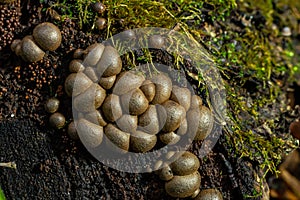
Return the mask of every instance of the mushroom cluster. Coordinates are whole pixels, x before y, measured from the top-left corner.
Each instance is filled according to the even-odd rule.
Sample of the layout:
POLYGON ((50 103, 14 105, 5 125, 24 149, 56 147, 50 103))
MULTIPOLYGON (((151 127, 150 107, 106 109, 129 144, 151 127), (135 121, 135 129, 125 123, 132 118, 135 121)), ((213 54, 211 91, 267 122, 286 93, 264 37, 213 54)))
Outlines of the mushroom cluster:
MULTIPOLYGON (((114 151, 120 153, 132 152, 143 153, 150 151, 158 144, 169 145, 176 145, 182 138, 186 136, 195 140, 204 140, 212 130, 214 120, 211 111, 203 105, 202 100, 199 96, 195 95, 186 87, 182 87, 173 82, 166 73, 160 72, 150 76, 142 70, 122 71, 122 63, 117 50, 111 46, 96 43, 84 50, 74 51, 74 58, 69 65, 70 75, 66 78, 64 86, 66 94, 72 98, 74 121, 69 124, 68 131, 71 138, 76 139, 80 138, 81 142, 89 148, 96 148, 101 146, 105 137, 105 144, 114 151)), ((179 155, 174 162, 168 162, 158 161, 155 168, 160 178, 165 181, 165 189, 170 196, 180 198, 190 197, 195 198, 200 192, 201 177, 198 171, 200 163, 197 157, 189 152, 182 152, 178 154, 173 151, 172 157, 179 155)))
MULTIPOLYGON (((161 180, 166 181, 165 185, 165 189, 168 194, 173 197, 180 198, 184 198, 188 197, 195 198, 199 194, 200 190, 201 177, 198 170, 200 163, 197 157, 193 154, 189 152, 185 151, 172 163, 168 165, 169 164, 163 164, 163 168, 157 171, 158 175, 161 180)), ((175 156, 176 154, 172 155, 175 156)))
POLYGON ((59 129, 64 127, 66 121, 64 115, 59 112, 57 112, 59 108, 60 102, 57 98, 53 97, 47 100, 45 104, 45 110, 49 113, 51 113, 51 115, 49 119, 49 122, 52 127, 59 129))
POLYGON ((203 105, 200 97, 192 94, 188 88, 180 87, 174 84, 167 74, 161 72, 150 77, 138 71, 122 71, 122 63, 119 54, 115 48, 97 43, 88 47, 82 54, 82 59, 75 59, 70 62, 69 69, 71 73, 65 80, 65 90, 68 96, 73 97, 73 107, 78 114, 77 127, 77 131, 85 134, 80 134, 82 142, 90 147, 98 147, 102 142, 103 133, 109 139, 107 143, 112 143, 113 149, 126 152, 130 151, 142 153, 149 151, 154 148, 158 140, 164 144, 176 144, 184 135, 189 134, 196 140, 203 140, 211 132, 213 125, 213 117, 211 111, 203 105))
POLYGON ((57 26, 53 24, 48 22, 45 22, 38 25, 34 28, 33 33, 34 34, 26 36, 21 40, 17 39, 12 42, 11 46, 12 52, 13 50, 16 54, 16 55, 21 57, 24 61, 29 62, 36 62, 40 60, 44 57, 45 53, 45 51, 54 51, 60 46, 62 37, 60 31, 57 26))

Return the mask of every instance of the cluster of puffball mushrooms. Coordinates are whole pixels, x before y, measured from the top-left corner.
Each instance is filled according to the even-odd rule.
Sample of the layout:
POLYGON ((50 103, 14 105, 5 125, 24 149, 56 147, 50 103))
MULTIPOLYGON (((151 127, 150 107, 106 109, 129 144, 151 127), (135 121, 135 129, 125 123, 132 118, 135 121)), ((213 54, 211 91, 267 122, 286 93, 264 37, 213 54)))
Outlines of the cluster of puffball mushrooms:
MULTIPOLYGON (((205 139, 212 130, 214 120, 211 111, 202 104, 202 100, 199 96, 192 94, 188 88, 178 86, 172 82, 168 75, 162 72, 149 76, 138 71, 122 71, 122 63, 117 50, 111 46, 106 46, 97 43, 90 46, 85 50, 75 51, 74 57, 69 66, 70 75, 66 78, 64 87, 67 95, 73 98, 73 107, 77 114, 76 123, 72 122, 68 124, 68 134, 73 139, 79 139, 90 148, 96 148, 101 146, 104 134, 110 142, 111 150, 120 153, 125 153, 129 151, 141 153, 151 151, 159 141, 166 145, 173 145, 180 141, 182 137, 189 135, 196 141, 205 139)), ((157 164, 156 172, 161 180, 165 181, 165 190, 171 197, 182 198, 191 197, 199 200, 212 199, 223 199, 221 193, 215 189, 200 190, 201 177, 198 171, 200 163, 197 157, 186 150, 171 164, 161 162, 157 164)), ((46 22, 35 27, 32 36, 27 36, 20 40, 15 40, 10 48, 26 62, 35 62, 42 59, 46 51, 55 51, 61 43, 61 35, 59 29, 53 24, 46 22)), ((52 114, 49 120, 52 127, 63 128, 66 122, 64 115, 58 112, 60 101, 54 97, 47 100, 45 107, 46 111, 52 114)))
POLYGON ((38 25, 34 28, 33 33, 32 35, 25 36, 22 40, 18 39, 14 40, 11 45, 12 52, 13 51, 14 51, 16 55, 21 57, 24 61, 31 62, 36 62, 40 60, 44 57, 45 53, 45 51, 54 51, 60 46, 62 38, 61 33, 57 26, 53 24, 48 22, 45 22, 38 25))
MULTIPOLYGON (((73 112, 77 112, 76 127, 77 133, 80 137, 74 135, 74 127, 74 121, 70 124, 68 130, 71 137, 80 139, 88 148, 98 148, 102 143, 104 134, 110 143, 111 150, 120 153, 132 152, 143 153, 153 150, 158 141, 166 145, 173 145, 180 141, 181 137, 191 134, 194 140, 203 140, 209 135, 212 129, 214 120, 211 111, 203 105, 200 97, 192 94, 188 88, 175 85, 166 73, 160 72, 150 77, 140 71, 122 71, 122 63, 117 50, 111 46, 106 46, 97 43, 90 46, 79 56, 70 62, 69 69, 71 73, 66 79, 64 87, 67 95, 73 98, 73 112)), ((181 154, 176 161, 170 164, 162 163, 157 164, 157 174, 165 183, 166 192, 173 197, 183 198, 190 197, 194 198, 199 196, 201 177, 198 171, 200 163, 195 155, 186 151, 181 154)), ((213 190, 219 198, 223 197, 217 191, 213 190)))

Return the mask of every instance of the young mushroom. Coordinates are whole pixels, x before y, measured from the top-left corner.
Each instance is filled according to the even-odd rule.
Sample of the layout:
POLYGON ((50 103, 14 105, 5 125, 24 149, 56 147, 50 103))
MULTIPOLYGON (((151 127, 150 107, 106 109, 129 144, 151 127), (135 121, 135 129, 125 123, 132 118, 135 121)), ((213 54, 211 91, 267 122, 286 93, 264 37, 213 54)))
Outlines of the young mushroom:
POLYGON ((85 119, 82 118, 78 120, 77 125, 77 130, 80 137, 81 142, 91 148, 95 148, 99 146, 102 142, 103 138, 103 127, 90 122, 85 119))
POLYGON ((166 121, 162 129, 163 132, 170 132, 174 131, 180 126, 181 122, 184 118, 186 114, 185 109, 180 105, 174 101, 170 100, 167 100, 166 102, 162 104, 164 108, 166 111, 166 121))
POLYGON ((111 122, 114 122, 119 119, 122 115, 122 106, 121 108, 120 100, 119 96, 113 94, 109 94, 104 101, 101 107, 103 113, 106 119, 111 122))
POLYGON ((157 141, 157 139, 156 135, 152 135, 145 133, 141 131, 136 131, 131 134, 130 143, 130 147, 134 152, 138 152, 143 153, 148 151, 152 149, 155 145, 157 141))
POLYGON ((173 197, 178 198, 186 198, 193 195, 194 192, 200 187, 201 179, 200 175, 198 171, 188 175, 182 176, 175 176, 169 181, 165 183, 165 189, 168 194, 173 197))
POLYGON ((16 54, 21 56, 24 61, 31 62, 35 62, 40 60, 44 57, 45 53, 33 40, 32 36, 25 36, 22 40, 20 44, 20 48, 18 51, 18 45, 16 48, 16 54))
POLYGON ((135 89, 121 96, 121 102, 123 110, 126 113, 128 113, 132 115, 139 115, 143 113, 147 110, 148 106, 148 100, 140 89, 135 89))
POLYGON ((160 104, 168 100, 171 94, 172 88, 172 82, 170 78, 162 73, 161 73, 152 77, 152 79, 151 79, 155 86, 155 95, 152 101, 152 104, 160 104))
POLYGON ((223 200, 223 197, 221 193, 216 189, 205 189, 204 191, 203 189, 195 199, 196 200, 210 200, 208 199, 215 200, 223 200))
POLYGON ((119 54, 117 50, 114 48, 110 46, 106 46, 104 49, 104 51, 99 61, 96 66, 96 70, 100 78, 101 77, 107 77, 119 74, 122 68, 122 62, 119 54))
POLYGON ((60 103, 60 102, 57 98, 53 97, 54 98, 50 98, 46 101, 45 106, 45 110, 49 113, 54 113, 58 110, 60 103))
POLYGON ((139 125, 139 129, 149 134, 157 134, 160 130, 160 126, 158 114, 155 105, 149 105, 147 109, 143 114, 139 116, 138 125, 139 125))
POLYGON ((197 109, 190 109, 187 114, 187 118, 189 134, 192 136, 194 136, 194 140, 196 140, 196 141, 205 139, 211 132, 214 124, 214 119, 212 113, 208 108, 204 106, 201 106, 197 109))
POLYGON ((44 22, 36 26, 33 31, 33 36, 34 40, 43 50, 48 51, 53 51, 57 49, 60 46, 62 38, 60 31, 57 26, 56 26, 53 24, 48 22, 44 22))
POLYGON ((178 175, 182 176, 194 173, 196 171, 197 171, 200 165, 199 159, 193 154, 187 151, 186 151, 176 160, 174 162, 170 164, 170 168, 171 168, 174 174, 174 175, 178 175))
POLYGON ((57 129, 63 128, 65 124, 66 121, 64 115, 60 113, 56 112, 57 113, 54 113, 50 116, 49 121, 50 125, 53 127, 57 129))
POLYGON ((121 131, 120 129, 115 126, 111 124, 108 124, 104 129, 105 135, 107 136, 107 140, 106 140, 108 147, 115 151, 119 153, 124 153, 128 152, 130 144, 130 134, 126 132, 121 131))

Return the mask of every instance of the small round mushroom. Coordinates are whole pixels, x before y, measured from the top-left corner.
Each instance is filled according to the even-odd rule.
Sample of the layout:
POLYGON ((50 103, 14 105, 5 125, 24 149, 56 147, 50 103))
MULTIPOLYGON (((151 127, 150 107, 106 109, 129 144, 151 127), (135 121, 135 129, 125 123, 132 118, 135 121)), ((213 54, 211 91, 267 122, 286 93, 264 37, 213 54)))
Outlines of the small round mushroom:
POLYGON ((139 115, 143 113, 147 110, 148 106, 148 100, 140 89, 136 89, 121 96, 121 104, 124 112, 133 115, 139 115))
POLYGON ((93 67, 98 63, 100 59, 103 54, 105 47, 104 45, 99 43, 95 43, 86 48, 85 53, 85 57, 83 62, 84 66, 93 67))
POLYGON ((114 84, 116 79, 116 75, 112 76, 106 77, 101 77, 99 81, 99 83, 104 89, 108 90, 112 88, 114 84))
POLYGON ((135 89, 140 87, 145 79, 143 75, 135 73, 136 72, 127 71, 125 72, 123 72, 118 75, 115 85, 113 89, 113 93, 117 95, 122 95, 127 93, 135 89))
POLYGON ((80 72, 76 73, 72 73, 66 78, 64 86, 65 86, 65 90, 67 94, 67 95, 71 97, 72 95, 76 96, 82 93, 92 85, 93 83, 84 73, 80 72))
POLYGON ((132 115, 125 114, 121 116, 116 122, 117 125, 122 131, 127 132, 132 132, 136 131, 138 120, 137 116, 133 115, 132 115))
POLYGON ((223 197, 221 193, 216 189, 205 189, 204 191, 203 189, 195 199, 196 200, 223 200, 223 197))
POLYGON ((101 2, 96 2, 92 4, 92 7, 94 11, 100 14, 101 14, 106 10, 106 6, 101 2))
POLYGON ((103 103, 101 107, 103 113, 106 119, 110 121, 110 122, 114 122, 119 119, 122 115, 122 108, 120 103, 120 99, 119 96, 112 94, 111 94, 107 96, 103 103))
POLYGON ((161 49, 164 45, 164 38, 162 36, 158 35, 152 35, 151 37, 150 35, 149 42, 149 48, 161 49))
POLYGON ((152 135, 145 133, 141 131, 136 131, 131 134, 130 142, 130 146, 133 151, 141 153, 146 152, 152 149, 155 145, 157 141, 157 139, 156 135, 152 135))
POLYGON ((199 109, 195 109, 189 110, 187 114, 187 118, 189 134, 192 136, 194 136, 194 140, 196 140, 196 141, 205 139, 211 132, 214 124, 214 119, 212 113, 208 108, 204 106, 200 106, 200 108, 199 109))
POLYGON ((172 171, 169 165, 165 165, 165 167, 161 168, 158 172, 159 178, 164 181, 168 181, 172 179, 173 177, 174 176, 172 171))
POLYGON ((187 88, 185 88, 174 85, 172 89, 172 91, 170 99, 178 103, 185 108, 186 111, 188 111, 190 107, 191 99, 191 93, 189 89, 187 88))
POLYGON ((167 133, 163 133, 159 134, 159 137, 160 141, 164 143, 165 144, 172 145, 170 144, 175 144, 180 140, 180 136, 174 133, 174 132, 171 132, 167 133))
POLYGON ((20 39, 16 39, 12 41, 11 46, 10 46, 12 51, 15 52, 17 46, 20 45, 21 41, 20 39))
POLYGON ((178 198, 185 198, 193 195, 194 192, 200 187, 201 179, 200 175, 198 171, 188 175, 182 176, 175 176, 169 181, 165 183, 165 189, 168 194, 173 197, 178 198))
POLYGON ((106 28, 107 26, 107 20, 104 18, 101 17, 97 19, 95 23, 95 27, 96 26, 98 30, 102 30, 106 28))
POLYGON ((31 62, 35 62, 40 60, 44 57, 45 53, 42 49, 37 46, 33 40, 32 36, 27 36, 23 38, 21 43, 20 44, 20 50, 15 49, 17 50, 16 51, 17 56, 19 53, 20 55, 24 61, 31 62))
POLYGON ((54 113, 58 110, 60 103, 60 102, 57 98, 53 97, 54 98, 50 98, 46 101, 45 106, 45 110, 49 113, 54 113))
POLYGON ((143 114, 139 116, 138 125, 139 125, 139 129, 149 134, 153 134, 153 135, 158 133, 160 129, 160 126, 158 114, 156 108, 157 107, 153 105, 149 105, 147 109, 143 114))
POLYGON ((69 65, 69 70, 71 73, 75 73, 84 71, 85 68, 83 64, 82 65, 82 60, 78 59, 75 59, 71 61, 69 65))
POLYGON ((77 111, 84 112, 91 112, 100 107, 102 104, 106 96, 106 91, 99 85, 95 83, 94 82, 91 86, 82 93, 74 98, 73 103, 77 111))
POLYGON ((127 133, 122 131, 113 125, 112 124, 108 124, 104 129, 105 134, 107 137, 109 141, 107 141, 107 145, 111 148, 117 152, 122 153, 128 152, 130 144, 130 134, 127 133))
POLYGON ((155 85, 149 80, 145 80, 141 86, 140 88, 150 103, 152 101, 155 95, 155 85))
POLYGON ((57 49, 60 46, 62 38, 61 33, 57 26, 56 26, 53 24, 48 22, 44 22, 36 26, 33 31, 33 37, 36 43, 44 50, 53 51, 57 49))
POLYGON ((80 137, 81 142, 85 145, 91 148, 95 148, 99 146, 102 142, 103 138, 103 127, 90 122, 85 119, 82 118, 78 120, 77 124, 77 128, 78 134, 80 137))
POLYGON ((114 48, 110 46, 106 46, 102 55, 99 61, 96 66, 96 68, 97 72, 100 77, 107 77, 119 74, 122 68, 122 62, 119 54, 117 50, 114 48))
POLYGON ((124 41, 130 41, 136 38, 136 35, 134 31, 130 29, 126 30, 120 33, 119 37, 124 41))
POLYGON ((152 104, 161 104, 169 99, 172 89, 172 82, 170 78, 162 73, 155 75, 152 78, 152 82, 154 83, 155 87, 155 95, 152 101, 152 104))
POLYGON ((57 113, 54 113, 50 116, 49 121, 50 125, 55 128, 59 129, 64 127, 66 121, 64 115, 61 114, 61 113, 55 112, 57 113))
POLYGON ((162 129, 163 132, 170 132, 174 131, 180 126, 181 122, 184 118, 186 114, 185 109, 180 105, 174 101, 170 100, 167 100, 166 102, 162 104, 166 111, 166 121, 163 128, 162 129))
POLYGON ((186 151, 176 160, 174 162, 170 164, 170 168, 171 168, 174 174, 174 175, 178 175, 182 176, 194 173, 196 171, 197 171, 200 165, 199 159, 193 154, 187 151, 186 151))
POLYGON ((86 53, 86 51, 82 49, 76 49, 73 54, 73 58, 76 59, 82 59, 84 54, 86 53))

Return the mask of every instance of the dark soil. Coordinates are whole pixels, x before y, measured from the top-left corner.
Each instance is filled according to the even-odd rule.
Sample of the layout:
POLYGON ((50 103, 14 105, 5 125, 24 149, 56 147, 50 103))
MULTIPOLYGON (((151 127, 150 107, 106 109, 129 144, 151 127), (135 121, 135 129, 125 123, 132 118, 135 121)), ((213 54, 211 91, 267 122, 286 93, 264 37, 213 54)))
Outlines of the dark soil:
MULTIPOLYGON (((54 52, 46 52, 45 58, 37 63, 29 64, 24 62, 10 51, 10 45, 13 39, 19 39, 31 33, 33 29, 38 23, 49 20, 49 16, 40 15, 42 6, 38 1, 18 1, 9 5, 0 5, 0 21, 4 22, 3 27, 11 27, 5 31, 0 29, 0 33, 7 33, 0 37, 0 154, 0 162, 15 161, 18 169, 0 168, 0 186, 8 199, 171 199, 164 190, 164 183, 153 173, 135 174, 120 172, 105 166, 90 155, 81 143, 72 141, 68 136, 65 129, 55 130, 48 125, 48 116, 44 109, 44 102, 50 97, 56 95, 61 101, 62 105, 60 109, 66 115, 67 121, 71 120, 70 109, 70 99, 66 97, 62 87, 65 78, 68 74, 67 66, 75 49, 79 48, 83 49, 95 42, 102 42, 101 36, 96 34, 90 35, 79 29, 75 22, 67 19, 64 23, 58 25, 63 37, 61 46, 54 52)), ((246 199, 245 194, 251 194, 255 185, 255 174, 259 173, 255 163, 245 160, 236 160, 224 144, 226 136, 222 135, 217 144, 209 154, 201 160, 201 166, 199 170, 202 177, 201 188, 218 188, 226 199, 246 199)), ((194 143, 190 148, 191 152, 198 156, 201 143, 194 143)), ((217 132, 222 131, 220 127, 215 127, 217 132)))

